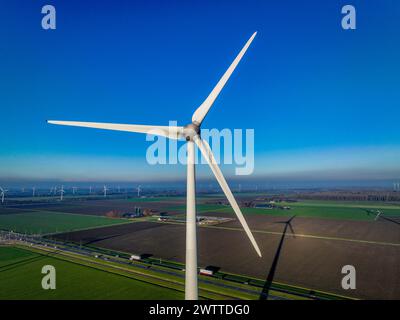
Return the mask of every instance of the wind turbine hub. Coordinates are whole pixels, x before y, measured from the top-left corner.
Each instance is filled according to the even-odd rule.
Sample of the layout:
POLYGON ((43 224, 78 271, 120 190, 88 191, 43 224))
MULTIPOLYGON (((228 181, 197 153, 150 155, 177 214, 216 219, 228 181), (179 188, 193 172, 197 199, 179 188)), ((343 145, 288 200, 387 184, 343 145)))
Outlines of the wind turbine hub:
POLYGON ((184 127, 184 135, 186 140, 189 141, 193 141, 193 139, 196 135, 200 135, 200 126, 194 123, 190 123, 184 127))

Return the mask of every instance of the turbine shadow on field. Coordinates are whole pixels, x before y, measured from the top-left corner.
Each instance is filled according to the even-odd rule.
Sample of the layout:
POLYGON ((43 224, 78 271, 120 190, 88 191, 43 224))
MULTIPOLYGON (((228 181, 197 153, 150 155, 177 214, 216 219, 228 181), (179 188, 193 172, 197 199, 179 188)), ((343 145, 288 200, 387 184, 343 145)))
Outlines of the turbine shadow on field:
POLYGON ((259 300, 267 300, 268 298, 270 289, 272 285, 276 270, 281 252, 283 245, 284 240, 288 229, 289 228, 291 233, 295 238, 295 233, 291 224, 292 220, 296 217, 295 216, 294 214, 289 220, 276 222, 277 223, 283 223, 285 224, 280 241, 279 242, 272 264, 262 290, 259 297, 259 300))
POLYGON ((363 209, 369 216, 372 215, 374 216, 376 221, 380 219, 382 219, 395 224, 400 225, 400 222, 386 216, 384 216, 383 212, 381 213, 377 216, 377 215, 378 214, 373 211, 368 209, 363 209))
POLYGON ((30 257, 26 259, 21 260, 16 262, 11 263, 0 267, 0 272, 2 272, 14 269, 27 264, 41 260, 46 258, 46 256, 44 255, 39 255, 41 256, 30 257))
POLYGON ((42 260, 54 255, 58 254, 58 252, 62 252, 59 250, 57 250, 53 252, 49 252, 45 254, 41 254, 38 256, 31 257, 21 260, 5 265, 1 266, 0 268, 0 272, 2 272, 14 269, 28 264, 42 260))
POLYGON ((118 237, 124 235, 122 234, 114 234, 116 235, 112 235, 103 237, 94 238, 96 239, 87 240, 83 245, 88 245, 102 241, 118 237))
POLYGON ((399 225, 400 225, 400 222, 397 221, 382 215, 381 214, 380 218, 393 223, 399 225))

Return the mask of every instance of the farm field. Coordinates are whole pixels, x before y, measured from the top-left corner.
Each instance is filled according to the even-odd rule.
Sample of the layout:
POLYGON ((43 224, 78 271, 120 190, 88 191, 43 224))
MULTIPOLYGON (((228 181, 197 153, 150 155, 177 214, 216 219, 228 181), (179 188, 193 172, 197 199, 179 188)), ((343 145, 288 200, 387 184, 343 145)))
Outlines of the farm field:
MULTIPOLYGON (((373 221, 376 216, 376 210, 382 211, 384 217, 394 218, 396 220, 400 220, 400 203, 395 203, 364 202, 350 201, 348 202, 330 201, 303 200, 295 202, 280 202, 275 205, 280 206, 288 206, 291 210, 284 210, 277 208, 270 209, 250 207, 245 207, 242 202, 244 198, 238 198, 243 213, 248 216, 255 215, 262 215, 287 217, 292 216, 301 217, 343 220, 373 221)), ((155 197, 149 198, 113 199, 105 200, 101 199, 88 201, 66 201, 62 203, 34 203, 27 205, 19 205, 0 208, 0 215, 14 213, 20 211, 28 211, 39 210, 66 213, 72 213, 85 215, 102 216, 106 215, 109 211, 126 212, 133 212, 135 207, 139 207, 143 210, 148 209, 154 210, 160 212, 167 212, 171 215, 185 213, 186 208, 184 197, 155 197)), ((198 214, 220 215, 235 216, 231 208, 232 207, 210 202, 210 198, 204 197, 200 197, 197 202, 197 210, 198 214)))
MULTIPOLYGON (((198 201, 198 214, 233 218, 232 220, 212 225, 199 226, 199 266, 214 265, 220 267, 222 271, 265 280, 279 251, 279 262, 274 273, 274 281, 297 286, 349 296, 340 286, 340 268, 347 263, 357 267, 358 287, 350 296, 357 298, 374 299, 400 299, 400 278, 397 271, 400 260, 400 208, 399 203, 326 201, 307 200, 294 202, 278 202, 276 206, 290 206, 289 210, 244 207, 244 198, 238 199, 247 221, 263 253, 261 260, 255 255, 239 223, 230 207, 216 203, 223 199, 201 197, 198 201), (287 228, 284 241, 280 243, 287 222, 292 216, 291 229, 287 228), (376 210, 384 213, 375 222, 376 210)), ((176 215, 184 217, 186 208, 183 199, 176 197, 159 197, 160 201, 136 202, 139 199, 103 199, 87 201, 66 201, 62 203, 47 203, 41 208, 41 203, 0 207, 0 229, 7 228, 21 232, 48 234, 49 237, 86 246, 113 250, 130 254, 149 254, 156 258, 180 263, 184 262, 185 227, 183 223, 171 221, 162 222, 157 219, 158 212, 167 212, 171 216, 176 215), (132 212, 137 207, 154 210, 156 217, 143 217, 131 220, 104 217, 109 211, 132 212), (167 198, 176 201, 161 201, 167 198)))
POLYGON ((23 212, 8 214, 0 214, 0 229, 5 230, 11 230, 15 232, 31 234, 44 234, 62 232, 106 226, 114 225, 128 222, 124 219, 117 219, 98 216, 94 216, 78 214, 73 214, 44 211, 32 211, 30 212, 23 212))
POLYGON ((167 197, 155 197, 141 198, 135 197, 137 198, 130 198, 126 200, 129 202, 181 202, 186 200, 186 198, 184 197, 169 197, 165 196, 167 197))
POLYGON ((109 211, 128 212, 134 212, 136 206, 145 209, 150 209, 164 211, 169 207, 167 206, 184 204, 184 200, 175 202, 147 201, 149 202, 137 202, 130 199, 106 199, 108 200, 100 199, 99 200, 81 201, 69 201, 46 203, 37 203, 21 204, 4 207, 0 207, 0 215, 9 213, 38 210, 66 213, 71 213, 87 215, 102 216, 106 215, 109 211))
MULTIPOLYGON (((229 207, 221 205, 215 204, 197 204, 196 207, 196 213, 213 212, 226 212, 223 210, 229 208, 229 207)), ((186 210, 186 205, 172 205, 174 206, 169 206, 166 208, 168 212, 169 211, 175 212, 176 211, 184 213, 186 210)), ((232 212, 233 214, 233 210, 231 209, 232 210, 227 212, 232 212)))
POLYGON ((6 299, 10 300, 17 299, 183 299, 183 293, 178 291, 126 277, 118 274, 76 263, 59 259, 55 257, 13 247, 0 247, 0 271, 2 275, 0 278, 0 299, 6 299), (41 269, 44 265, 53 265, 56 269, 56 282, 57 286, 55 290, 42 290, 41 283, 42 278, 41 269))
POLYGON ((394 202, 386 202, 386 203, 370 201, 366 202, 367 201, 342 201, 320 200, 300 200, 296 202, 281 202, 282 204, 287 205, 291 205, 295 207, 302 206, 317 206, 322 207, 326 206, 333 207, 351 207, 359 208, 382 209, 400 209, 400 203, 394 202))
MULTIPOLYGON (((258 259, 237 220, 207 227, 198 227, 199 255, 199 266, 213 265, 220 267, 222 271, 265 279, 270 272, 274 259, 279 259, 273 280, 295 286, 301 286, 348 296, 349 292, 342 289, 340 285, 342 276, 340 272, 342 266, 348 264, 354 265, 358 271, 357 290, 352 291, 351 297, 373 299, 400 299, 400 278, 397 270, 400 263, 400 234, 398 225, 389 221, 372 221, 340 220, 295 217, 291 222, 293 233, 289 228, 282 241, 286 218, 264 215, 250 215, 246 218, 262 251, 263 257, 258 259), (375 270, 382 270, 378 274, 375 270)), ((185 245, 184 247, 185 228, 183 224, 152 222, 147 221, 123 225, 86 230, 56 235, 57 239, 70 241, 123 252, 139 254, 143 253, 150 254, 157 258, 184 263, 185 245)))
MULTIPOLYGON (((382 204, 374 204, 352 202, 344 203, 338 203, 331 201, 300 201, 298 202, 281 202, 276 205, 281 206, 286 206, 290 207, 290 210, 284 210, 276 208, 271 209, 259 208, 241 207, 242 212, 247 215, 258 214, 276 216, 291 216, 302 217, 353 220, 374 220, 376 215, 376 210, 382 210, 385 216, 394 217, 400 217, 400 205, 382 204)), ((198 204, 197 209, 199 213, 214 213, 218 214, 225 213, 229 213, 234 214, 233 210, 228 206, 213 204, 198 204)), ((184 213, 186 209, 184 205, 167 207, 170 210, 184 213)))
MULTIPOLYGON (((361 208, 353 207, 349 207, 319 206, 308 206, 304 205, 302 206, 291 206, 290 210, 273 209, 251 208, 243 208, 243 214, 263 214, 279 216, 286 216, 286 217, 295 215, 297 217, 324 218, 326 219, 351 220, 375 220, 375 214, 372 214, 365 209, 361 208)), ((385 214, 390 212, 390 216, 400 216, 400 209, 392 209, 386 210, 385 208, 385 214)), ((229 208, 225 208, 227 209, 218 212, 229 212, 229 208)))

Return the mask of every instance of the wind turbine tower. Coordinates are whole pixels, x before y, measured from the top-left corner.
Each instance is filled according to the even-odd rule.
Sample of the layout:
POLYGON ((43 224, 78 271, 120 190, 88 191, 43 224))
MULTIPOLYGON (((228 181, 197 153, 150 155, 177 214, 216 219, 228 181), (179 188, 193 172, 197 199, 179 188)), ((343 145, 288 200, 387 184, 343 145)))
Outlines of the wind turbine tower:
POLYGON ((137 197, 140 198, 141 187, 140 184, 137 188, 137 197))
POLYGON ((8 190, 7 189, 3 189, 1 186, 0 189, 1 202, 3 205, 5 198, 5 194, 8 190))
POLYGON ((106 185, 103 186, 103 192, 105 198, 107 195, 107 193, 108 189, 106 185))
POLYGON ((125 124, 66 121, 57 121, 51 120, 47 123, 62 125, 93 128, 149 134, 166 137, 175 140, 186 140, 187 146, 187 171, 186 214, 186 253, 185 276, 185 299, 190 300, 198 300, 198 294, 197 244, 196 208, 195 147, 197 145, 228 200, 257 254, 261 257, 261 252, 233 195, 219 167, 208 143, 201 138, 201 126, 207 114, 223 88, 242 58, 256 35, 255 32, 247 42, 206 99, 194 112, 190 123, 183 127, 172 126, 133 125, 125 124))
POLYGON ((64 185, 62 185, 60 190, 58 191, 60 194, 60 201, 64 200, 63 199, 63 196, 65 192, 63 186, 64 185))
POLYGON ((374 220, 377 221, 381 215, 382 213, 383 212, 379 210, 375 211, 377 212, 376 216, 374 220))

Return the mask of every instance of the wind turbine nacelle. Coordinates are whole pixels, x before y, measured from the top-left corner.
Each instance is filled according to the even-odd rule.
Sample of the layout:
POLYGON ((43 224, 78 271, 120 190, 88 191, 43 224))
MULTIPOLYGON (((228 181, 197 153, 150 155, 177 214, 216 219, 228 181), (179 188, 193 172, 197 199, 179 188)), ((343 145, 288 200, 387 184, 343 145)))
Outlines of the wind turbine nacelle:
POLYGON ((191 124, 186 125, 183 130, 184 138, 185 136, 186 141, 193 141, 193 139, 196 135, 200 135, 200 126, 197 125, 193 123, 189 123, 191 124))

